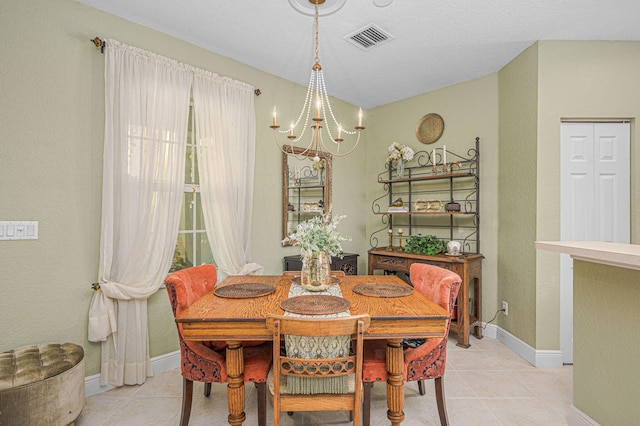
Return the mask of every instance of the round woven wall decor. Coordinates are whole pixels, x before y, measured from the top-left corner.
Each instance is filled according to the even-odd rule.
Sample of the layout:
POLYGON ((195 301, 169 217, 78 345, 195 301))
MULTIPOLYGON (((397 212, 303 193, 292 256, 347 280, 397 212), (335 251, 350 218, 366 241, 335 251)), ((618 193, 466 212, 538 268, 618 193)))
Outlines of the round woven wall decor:
POLYGON ((444 122, 441 116, 435 113, 431 113, 422 117, 419 121, 416 128, 416 136, 419 141, 425 144, 430 144, 436 142, 441 136, 444 130, 444 122))

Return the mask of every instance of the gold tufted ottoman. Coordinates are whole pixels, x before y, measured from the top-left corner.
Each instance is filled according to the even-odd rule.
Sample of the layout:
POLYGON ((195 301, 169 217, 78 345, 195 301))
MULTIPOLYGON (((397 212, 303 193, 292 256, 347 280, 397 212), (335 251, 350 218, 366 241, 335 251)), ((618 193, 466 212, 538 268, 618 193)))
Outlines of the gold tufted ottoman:
POLYGON ((82 410, 85 401, 84 378, 84 352, 81 346, 70 343, 59 344, 47 343, 48 344, 26 346, 0 353, 0 425, 65 425, 73 423, 82 410))

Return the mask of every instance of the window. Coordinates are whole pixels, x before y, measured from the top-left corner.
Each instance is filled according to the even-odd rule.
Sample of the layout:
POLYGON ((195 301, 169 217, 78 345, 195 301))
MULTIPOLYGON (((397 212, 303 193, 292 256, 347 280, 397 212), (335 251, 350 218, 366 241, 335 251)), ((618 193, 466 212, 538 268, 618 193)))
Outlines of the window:
POLYGON ((193 104, 189 110, 189 119, 185 168, 185 183, 178 237, 170 272, 206 263, 215 264, 206 232, 200 196, 195 128, 195 118, 193 114, 193 104))

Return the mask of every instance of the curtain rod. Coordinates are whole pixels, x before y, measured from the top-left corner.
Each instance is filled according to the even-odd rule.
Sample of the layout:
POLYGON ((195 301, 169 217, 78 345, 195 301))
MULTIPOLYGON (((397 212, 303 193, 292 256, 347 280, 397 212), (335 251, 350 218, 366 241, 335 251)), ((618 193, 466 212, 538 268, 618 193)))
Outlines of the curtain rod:
MULTIPOLYGON (((98 37, 93 38, 89 41, 92 42, 96 48, 101 50, 99 51, 104 54, 104 49, 106 45, 106 42, 98 37)), ((261 93, 260 89, 256 89, 255 88, 254 93, 257 97, 261 95, 261 93)))

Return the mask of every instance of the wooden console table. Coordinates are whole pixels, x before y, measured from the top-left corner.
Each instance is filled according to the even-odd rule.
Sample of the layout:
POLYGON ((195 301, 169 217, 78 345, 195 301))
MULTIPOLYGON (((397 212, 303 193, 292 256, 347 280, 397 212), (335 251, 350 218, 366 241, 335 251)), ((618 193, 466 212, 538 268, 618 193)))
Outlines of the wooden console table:
POLYGON ((470 347, 469 338, 471 327, 473 327, 473 334, 477 339, 482 339, 481 313, 482 307, 481 303, 482 259, 485 257, 481 254, 465 254, 459 257, 442 255, 427 255, 407 253, 396 251, 392 251, 382 248, 376 248, 368 251, 368 275, 373 275, 374 270, 382 270, 386 273, 402 271, 408 274, 412 263, 426 263, 448 269, 458 274, 462 278, 462 283, 457 300, 457 318, 451 321, 450 330, 456 332, 458 337, 458 346, 466 348, 470 347))

